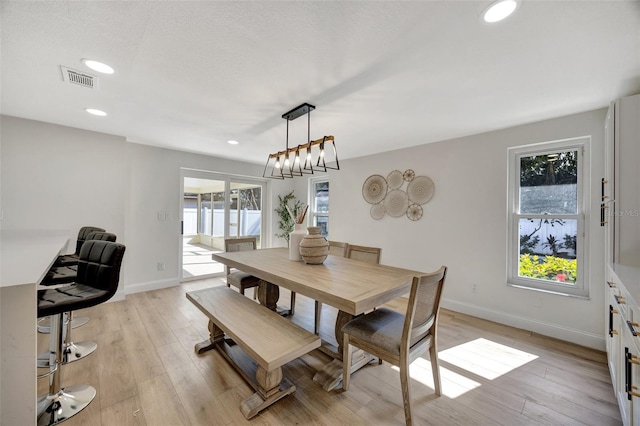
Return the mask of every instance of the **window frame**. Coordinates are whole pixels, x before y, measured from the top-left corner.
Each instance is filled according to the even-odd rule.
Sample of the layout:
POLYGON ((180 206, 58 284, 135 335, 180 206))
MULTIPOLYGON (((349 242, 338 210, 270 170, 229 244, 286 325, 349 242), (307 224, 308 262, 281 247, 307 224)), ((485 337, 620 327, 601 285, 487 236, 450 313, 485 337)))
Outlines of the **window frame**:
POLYGON ((588 251, 588 223, 587 208, 590 204, 589 189, 589 156, 591 136, 583 136, 568 139, 524 145, 508 148, 509 173, 508 184, 507 274, 507 285, 514 287, 540 291, 565 296, 589 298, 590 279, 587 273, 588 251), (572 284, 519 276, 520 242, 519 221, 524 218, 556 218, 577 220, 576 245, 577 275, 576 283, 572 284), (521 158, 531 156, 548 154, 573 150, 578 151, 577 172, 577 212, 573 214, 534 214, 520 213, 520 172, 521 158))
POLYGON ((308 226, 317 226, 317 217, 326 217, 327 227, 327 235, 325 236, 328 240, 329 227, 330 201, 330 194, 328 202, 329 208, 327 212, 317 212, 315 206, 316 208, 316 184, 327 182, 330 192, 330 182, 329 177, 325 176, 320 177, 309 178, 309 205, 308 226))

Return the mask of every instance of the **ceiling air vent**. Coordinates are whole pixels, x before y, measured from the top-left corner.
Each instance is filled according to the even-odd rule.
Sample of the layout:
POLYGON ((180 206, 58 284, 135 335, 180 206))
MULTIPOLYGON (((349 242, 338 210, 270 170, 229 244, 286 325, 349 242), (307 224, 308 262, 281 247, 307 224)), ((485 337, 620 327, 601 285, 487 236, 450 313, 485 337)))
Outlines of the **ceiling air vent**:
POLYGON ((98 77, 76 70, 62 66, 61 65, 61 69, 64 81, 70 83, 85 87, 91 89, 97 89, 98 77))

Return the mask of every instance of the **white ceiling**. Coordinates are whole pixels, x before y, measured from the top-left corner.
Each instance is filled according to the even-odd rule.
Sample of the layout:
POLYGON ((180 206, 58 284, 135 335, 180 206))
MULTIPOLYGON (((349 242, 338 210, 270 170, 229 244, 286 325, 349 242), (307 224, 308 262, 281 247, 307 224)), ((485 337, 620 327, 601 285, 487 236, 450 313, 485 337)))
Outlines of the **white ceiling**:
MULTIPOLYGON (((268 153, 284 149, 286 122, 280 115, 306 101, 318 107, 311 115, 311 138, 334 134, 341 159, 469 135, 603 107, 614 98, 640 92, 640 1, 522 1, 514 16, 493 26, 480 21, 480 14, 491 1, 285 2, 85 1, 1 1, 2 114, 10 115, 124 136, 133 142, 264 163, 268 153), (60 65, 90 72, 81 62, 82 57, 103 61, 117 69, 114 75, 99 77, 99 91, 63 83, 60 65), (110 116, 100 119, 82 111, 87 107, 104 109, 110 116), (241 141, 237 147, 226 144, 229 138, 241 141)), ((290 146, 306 142, 306 117, 290 122, 290 146)))

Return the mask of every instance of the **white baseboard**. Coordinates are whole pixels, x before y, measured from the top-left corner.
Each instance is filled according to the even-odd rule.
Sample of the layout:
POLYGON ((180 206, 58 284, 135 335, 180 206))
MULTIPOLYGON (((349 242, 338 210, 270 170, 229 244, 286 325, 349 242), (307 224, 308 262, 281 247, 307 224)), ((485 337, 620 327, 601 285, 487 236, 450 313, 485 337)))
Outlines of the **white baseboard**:
POLYGON ((605 349, 605 340, 604 336, 570 328, 563 326, 538 320, 514 315, 488 309, 453 300, 443 298, 441 302, 441 306, 446 309, 518 328, 534 332, 594 349, 604 351, 605 349))
POLYGON ((178 278, 170 279, 140 283, 131 284, 127 285, 124 289, 124 294, 127 295, 142 292, 161 289, 175 286, 179 285, 180 282, 178 278))
POLYGON ((125 292, 123 289, 119 289, 114 295, 112 298, 107 301, 107 303, 112 302, 122 301, 125 300, 126 296, 125 292))

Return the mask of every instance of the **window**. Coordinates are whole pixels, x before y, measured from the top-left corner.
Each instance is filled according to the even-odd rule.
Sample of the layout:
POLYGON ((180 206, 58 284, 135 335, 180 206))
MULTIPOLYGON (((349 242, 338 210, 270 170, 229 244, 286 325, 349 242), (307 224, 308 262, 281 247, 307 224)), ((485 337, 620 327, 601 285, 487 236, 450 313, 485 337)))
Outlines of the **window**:
POLYGON ((312 225, 319 227, 323 236, 328 239, 329 221, 329 182, 328 178, 322 178, 318 179, 310 179, 310 217, 312 225))
POLYGON ((587 182, 584 167, 589 138, 582 138, 518 147, 509 150, 510 171, 509 188, 509 247, 508 284, 566 295, 588 297, 587 277, 585 277, 585 240, 584 207, 587 203, 583 182, 587 182))

